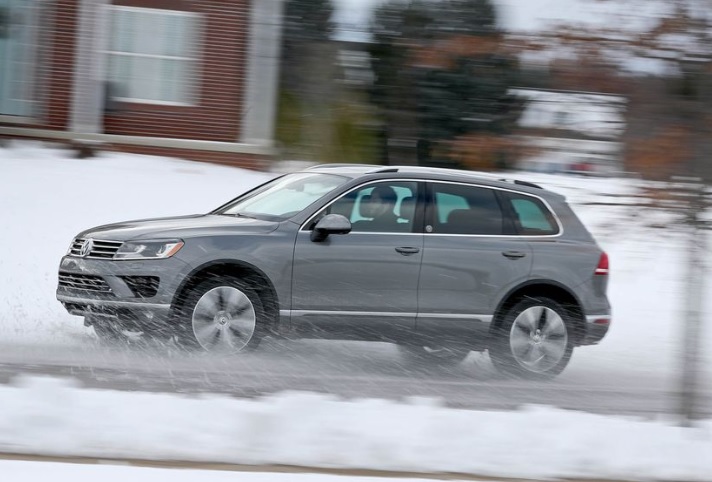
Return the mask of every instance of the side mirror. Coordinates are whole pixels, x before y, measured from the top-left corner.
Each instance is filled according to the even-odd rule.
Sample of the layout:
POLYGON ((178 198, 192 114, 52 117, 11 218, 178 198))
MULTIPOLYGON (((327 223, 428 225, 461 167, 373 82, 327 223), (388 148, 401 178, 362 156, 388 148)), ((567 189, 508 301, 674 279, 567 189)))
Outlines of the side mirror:
POLYGON ((352 228, 350 221, 342 215, 338 214, 328 214, 321 219, 312 230, 310 238, 312 242, 322 242, 331 234, 348 234, 352 228))

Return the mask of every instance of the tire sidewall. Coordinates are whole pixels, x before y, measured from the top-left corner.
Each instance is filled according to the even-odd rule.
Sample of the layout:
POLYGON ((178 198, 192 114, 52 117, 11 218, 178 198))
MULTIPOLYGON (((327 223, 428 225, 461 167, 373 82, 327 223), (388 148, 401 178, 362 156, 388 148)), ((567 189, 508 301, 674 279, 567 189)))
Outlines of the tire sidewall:
POLYGON ((561 373, 568 364, 571 358, 573 350, 573 323, 569 314, 558 302, 546 297, 534 297, 524 299, 516 303, 506 314, 502 322, 495 330, 489 350, 491 360, 497 370, 507 375, 522 378, 538 380, 546 380, 554 377, 561 373), (567 344, 564 354, 558 363, 546 371, 542 372, 533 372, 518 362, 512 352, 510 344, 510 335, 513 323, 520 314, 527 309, 536 306, 543 306, 556 312, 563 319, 567 334, 567 344))
POLYGON ((255 349, 267 332, 268 326, 263 302, 255 290, 246 282, 240 279, 232 277, 219 277, 202 281, 190 291, 180 311, 181 315, 179 336, 182 343, 190 348, 207 352, 212 352, 200 344, 194 335, 192 319, 195 307, 202 296, 211 290, 220 287, 236 288, 242 292, 249 298, 255 313, 255 328, 251 338, 243 348, 228 353, 241 353, 250 351, 255 349))

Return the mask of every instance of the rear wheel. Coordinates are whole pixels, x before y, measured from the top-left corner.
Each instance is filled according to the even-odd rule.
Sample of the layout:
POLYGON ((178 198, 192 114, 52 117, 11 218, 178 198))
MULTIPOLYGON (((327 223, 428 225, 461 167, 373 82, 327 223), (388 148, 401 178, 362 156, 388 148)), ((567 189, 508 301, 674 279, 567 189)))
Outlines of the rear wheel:
POLYGON ((230 277, 222 277, 217 279, 203 281, 191 292, 185 303, 182 324, 182 339, 189 346, 220 353, 233 353, 255 349, 264 336, 267 328, 266 317, 262 301, 255 291, 244 281, 230 277))
POLYGON ((552 378, 560 373, 567 365, 573 352, 572 331, 572 322, 566 310, 554 300, 544 297, 524 299, 511 308, 505 316, 503 323, 496 329, 489 351, 494 366, 503 373, 523 378, 542 379, 552 378))

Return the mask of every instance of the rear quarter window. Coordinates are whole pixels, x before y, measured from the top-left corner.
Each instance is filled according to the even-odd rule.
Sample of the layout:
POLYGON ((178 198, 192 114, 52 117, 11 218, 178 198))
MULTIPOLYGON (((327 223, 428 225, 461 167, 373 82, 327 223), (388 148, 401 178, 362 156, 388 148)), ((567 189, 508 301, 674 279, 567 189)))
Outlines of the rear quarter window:
POLYGON ((520 235, 553 235, 558 234, 560 230, 559 226, 551 212, 542 201, 534 197, 513 193, 508 193, 507 197, 513 217, 516 233, 520 235))

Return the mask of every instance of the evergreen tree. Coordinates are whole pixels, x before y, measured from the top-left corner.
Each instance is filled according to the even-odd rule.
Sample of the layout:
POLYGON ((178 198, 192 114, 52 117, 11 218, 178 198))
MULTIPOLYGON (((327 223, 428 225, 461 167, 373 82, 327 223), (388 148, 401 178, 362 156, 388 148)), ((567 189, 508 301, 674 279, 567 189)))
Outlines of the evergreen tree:
POLYGON ((333 12, 333 5, 331 0, 288 0, 284 6, 281 63, 281 87, 292 90, 301 90, 308 74, 304 66, 304 59, 312 56, 316 44, 328 42, 333 30, 332 16, 333 12))
MULTIPOLYGON (((521 102, 507 93, 516 82, 518 67, 514 58, 503 53, 501 35, 497 28, 495 8, 489 0, 414 0, 409 2, 393 1, 382 6, 376 12, 372 28, 374 42, 371 51, 375 75, 373 100, 381 109, 387 132, 395 136, 415 137, 417 141, 417 162, 424 164, 434 163, 449 155, 449 147, 456 139, 477 134, 499 137, 507 135, 515 124, 521 109, 521 102)), ((500 162, 502 153, 492 151, 490 165, 500 162)))

